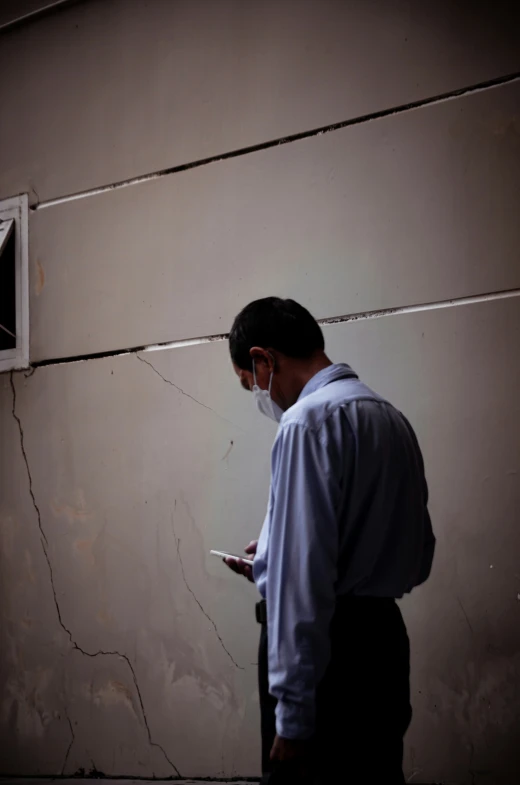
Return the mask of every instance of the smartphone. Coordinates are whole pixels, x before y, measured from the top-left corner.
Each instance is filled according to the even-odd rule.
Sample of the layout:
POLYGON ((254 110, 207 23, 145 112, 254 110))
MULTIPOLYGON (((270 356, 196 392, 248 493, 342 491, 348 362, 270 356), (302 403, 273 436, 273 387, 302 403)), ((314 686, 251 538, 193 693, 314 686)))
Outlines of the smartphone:
POLYGON ((236 560, 240 559, 246 564, 253 567, 253 560, 236 555, 237 554, 232 554, 215 550, 211 550, 210 553, 221 558, 231 558, 236 560))

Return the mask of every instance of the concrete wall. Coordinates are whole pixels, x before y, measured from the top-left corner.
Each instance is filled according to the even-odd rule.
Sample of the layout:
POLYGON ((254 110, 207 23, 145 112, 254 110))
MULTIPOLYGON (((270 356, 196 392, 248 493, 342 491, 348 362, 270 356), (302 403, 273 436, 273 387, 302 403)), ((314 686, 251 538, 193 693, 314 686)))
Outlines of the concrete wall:
POLYGON ((411 782, 514 783, 520 779, 516 737, 520 714, 519 538, 520 472, 520 260, 520 49, 520 26, 512 4, 476 4, 468 14, 463 3, 366 0, 88 0, 71 4, 1 33, 2 110, 0 117, 0 198, 27 191, 31 199, 31 356, 36 372, 0 377, 0 537, 2 600, 0 773, 29 775, 99 771, 111 776, 241 776, 258 774, 255 593, 208 555, 210 547, 239 549, 258 533, 266 502, 273 428, 258 415, 232 375, 224 340, 192 340, 226 333, 234 314, 251 298, 271 293, 295 296, 321 318, 347 317, 323 328, 331 357, 350 362, 366 381, 403 408, 416 428, 425 454, 439 552, 431 581, 402 603, 412 639, 414 722, 407 739, 406 770, 411 782), (181 343, 152 353, 136 349, 161 342, 181 343))

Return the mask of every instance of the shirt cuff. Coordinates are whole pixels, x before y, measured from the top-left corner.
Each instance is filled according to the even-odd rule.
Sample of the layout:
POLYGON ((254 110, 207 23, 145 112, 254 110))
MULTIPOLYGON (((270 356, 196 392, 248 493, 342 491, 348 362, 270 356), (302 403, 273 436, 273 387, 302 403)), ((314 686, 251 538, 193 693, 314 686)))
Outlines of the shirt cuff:
POLYGON ((276 708, 276 732, 280 737, 293 740, 305 740, 310 738, 314 735, 315 727, 315 711, 313 706, 303 706, 299 704, 290 703, 282 701, 278 701, 276 708))

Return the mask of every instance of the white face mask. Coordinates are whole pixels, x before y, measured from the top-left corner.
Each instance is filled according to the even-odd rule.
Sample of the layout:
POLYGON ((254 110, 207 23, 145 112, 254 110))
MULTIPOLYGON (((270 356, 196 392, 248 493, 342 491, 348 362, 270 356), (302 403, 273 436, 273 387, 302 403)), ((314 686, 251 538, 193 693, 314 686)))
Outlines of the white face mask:
POLYGON ((283 414, 283 410, 271 399, 271 387, 273 375, 271 371, 269 382, 269 386, 268 390, 263 390, 257 385, 256 376, 255 363, 253 359, 253 372, 254 384, 252 390, 255 403, 259 411, 263 414, 276 422, 280 422, 281 418, 283 414))

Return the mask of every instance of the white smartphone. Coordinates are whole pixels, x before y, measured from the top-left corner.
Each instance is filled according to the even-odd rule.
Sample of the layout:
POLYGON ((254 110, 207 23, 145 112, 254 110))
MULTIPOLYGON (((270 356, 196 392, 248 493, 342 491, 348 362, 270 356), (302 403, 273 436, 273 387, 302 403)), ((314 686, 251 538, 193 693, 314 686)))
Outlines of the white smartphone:
POLYGON ((232 554, 215 550, 211 550, 210 553, 221 558, 231 558, 236 560, 240 559, 246 564, 253 567, 253 560, 236 555, 237 554, 232 554))

